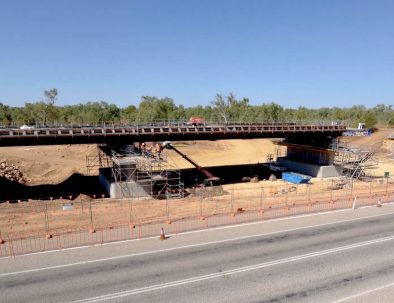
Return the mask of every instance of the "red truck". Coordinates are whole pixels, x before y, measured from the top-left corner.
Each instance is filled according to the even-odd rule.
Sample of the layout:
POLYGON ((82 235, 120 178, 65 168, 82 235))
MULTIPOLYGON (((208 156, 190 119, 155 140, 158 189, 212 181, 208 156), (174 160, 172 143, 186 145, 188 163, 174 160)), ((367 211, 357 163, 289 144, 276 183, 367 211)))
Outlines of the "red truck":
POLYGON ((188 123, 190 125, 198 126, 199 125, 204 125, 205 123, 205 119, 200 117, 190 117, 188 123))

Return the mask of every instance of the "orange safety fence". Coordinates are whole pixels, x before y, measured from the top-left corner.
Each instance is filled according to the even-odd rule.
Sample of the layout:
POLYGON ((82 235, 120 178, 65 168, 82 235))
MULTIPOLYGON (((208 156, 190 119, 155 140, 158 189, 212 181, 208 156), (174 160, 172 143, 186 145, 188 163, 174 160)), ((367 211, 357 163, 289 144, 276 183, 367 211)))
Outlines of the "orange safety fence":
POLYGON ((287 185, 264 187, 246 187, 242 189, 220 189, 201 192, 179 200, 122 200, 92 199, 88 197, 79 197, 73 200, 67 199, 50 199, 46 201, 32 201, 16 203, 0 203, 0 256, 12 256, 35 252, 96 244, 154 236, 158 236, 161 228, 165 228, 166 234, 240 223, 257 221, 302 214, 348 208, 352 207, 356 197, 356 206, 375 205, 379 199, 382 203, 392 201, 394 194, 394 184, 387 179, 370 182, 352 183, 349 187, 333 190, 323 183, 316 186, 306 185, 287 185))

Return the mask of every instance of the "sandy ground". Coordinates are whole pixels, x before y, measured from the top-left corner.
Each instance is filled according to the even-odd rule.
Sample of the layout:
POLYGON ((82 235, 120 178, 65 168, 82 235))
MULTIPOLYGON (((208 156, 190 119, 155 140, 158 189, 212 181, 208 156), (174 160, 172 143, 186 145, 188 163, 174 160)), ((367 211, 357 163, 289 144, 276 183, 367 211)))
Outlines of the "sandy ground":
POLYGON ((383 143, 386 137, 394 134, 394 129, 381 129, 370 136, 364 137, 345 137, 340 140, 345 143, 350 147, 365 150, 372 150, 376 152, 376 156, 375 157, 378 162, 378 166, 368 171, 368 173, 374 176, 379 177, 383 177, 385 172, 389 172, 392 177, 394 173, 394 158, 393 158, 391 146, 383 143))
POLYGON ((8 162, 17 165, 23 173, 26 178, 28 185, 49 184, 56 184, 62 182, 74 173, 86 174, 86 156, 95 152, 97 148, 95 145, 65 145, 63 146, 40 146, 18 147, 0 147, 0 159, 4 159, 8 162))
MULTIPOLYGON (((235 140, 202 141, 195 141, 188 143, 184 143, 174 144, 181 152, 188 156, 202 167, 231 165, 248 164, 260 163, 267 162, 267 156, 276 154, 278 148, 284 149, 283 148, 274 144, 272 141, 265 139, 258 139, 242 140, 239 139, 235 140)), ((193 167, 192 165, 176 153, 174 151, 168 150, 167 152, 168 158, 174 165, 180 168, 189 168, 193 167)))
POLYGON ((336 190, 329 190, 332 183, 328 180, 321 182, 315 182, 310 185, 304 184, 290 185, 280 180, 274 181, 261 181, 257 183, 228 184, 221 187, 200 189, 181 199, 165 200, 131 200, 93 199, 83 195, 73 200, 33 201, 17 203, 0 203, 0 237, 26 237, 33 234, 74 232, 80 230, 86 230, 93 227, 97 229, 131 224, 136 225, 146 223, 181 220, 187 218, 209 217, 219 214, 230 214, 241 208, 246 211, 251 211, 276 209, 278 216, 287 215, 287 207, 292 208, 296 206, 312 207, 309 211, 334 209, 345 202, 348 208, 353 201, 353 197, 357 196, 373 205, 379 197, 386 203, 394 193, 394 180, 379 179, 372 182, 358 181, 336 190), (64 210, 62 206, 69 205, 72 203, 72 210, 64 210), (327 203, 330 201, 335 202, 338 206, 327 203))
MULTIPOLYGON (((63 181, 69 177, 74 173, 86 174, 86 157, 97 155, 97 149, 96 145, 66 145, 62 146, 43 146, 21 147, 4 147, 0 148, 0 159, 4 159, 8 162, 19 166, 25 176, 27 181, 26 185, 51 184, 57 184, 63 181)), ((276 146, 271 141, 263 139, 254 139, 250 140, 233 140, 211 141, 195 141, 175 144, 179 150, 192 158, 195 162, 204 167, 214 166, 244 164, 259 163, 266 162, 267 154, 275 154, 276 146)), ((165 150, 165 154, 167 155, 170 165, 181 169, 194 167, 175 152, 170 150, 165 150)))

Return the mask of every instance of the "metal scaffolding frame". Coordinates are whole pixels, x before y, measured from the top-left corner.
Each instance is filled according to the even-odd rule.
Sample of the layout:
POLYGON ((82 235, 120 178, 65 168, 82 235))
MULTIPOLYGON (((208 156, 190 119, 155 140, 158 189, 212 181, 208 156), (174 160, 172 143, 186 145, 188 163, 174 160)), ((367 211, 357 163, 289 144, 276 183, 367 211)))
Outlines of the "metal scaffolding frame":
POLYGON ((180 170, 169 165, 166 155, 161 154, 160 158, 151 156, 142 156, 139 152, 134 153, 122 154, 112 151, 112 181, 120 185, 123 198, 133 197, 138 198, 142 197, 141 191, 156 199, 167 199, 182 198, 184 195, 184 186, 181 180, 181 174, 180 170), (136 184, 136 186, 132 188, 131 183, 136 184))
POLYGON ((349 148, 346 144, 336 141, 332 146, 336 153, 335 155, 334 164, 340 166, 342 169, 343 176, 352 179, 359 179, 371 177, 368 173, 368 170, 377 167, 378 163, 377 159, 375 157, 376 151, 371 147, 366 147, 362 149, 354 148, 349 148))
POLYGON ((101 168, 108 167, 112 167, 112 161, 111 157, 107 154, 105 152, 102 147, 103 146, 98 146, 97 150, 97 154, 93 155, 87 155, 86 158, 86 165, 87 175, 92 175, 97 174, 99 169, 101 168))

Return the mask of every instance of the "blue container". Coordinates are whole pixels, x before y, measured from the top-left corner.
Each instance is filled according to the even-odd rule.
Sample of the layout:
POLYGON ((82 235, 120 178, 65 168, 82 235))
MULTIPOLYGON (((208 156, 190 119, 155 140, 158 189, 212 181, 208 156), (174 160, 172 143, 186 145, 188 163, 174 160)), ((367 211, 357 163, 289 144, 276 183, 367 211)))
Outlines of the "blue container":
POLYGON ((292 172, 283 172, 282 175, 282 180, 292 183, 299 184, 304 183, 308 183, 309 181, 312 177, 307 175, 300 174, 292 172))

